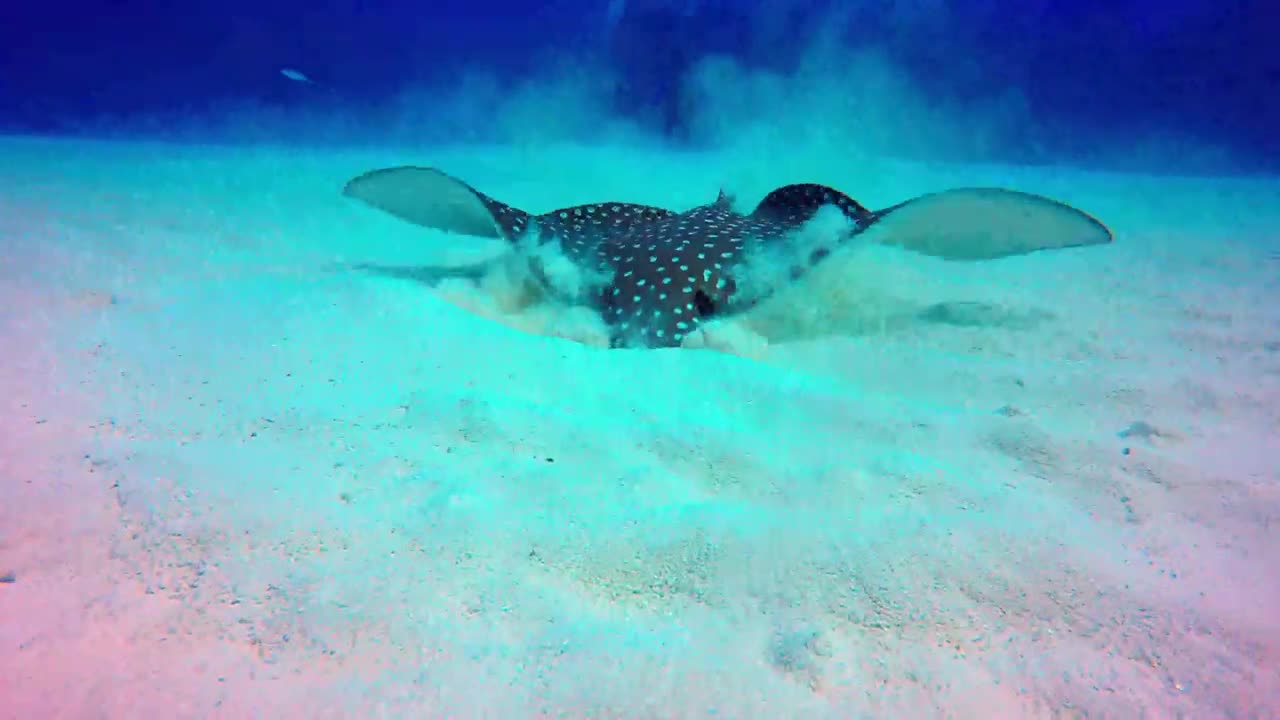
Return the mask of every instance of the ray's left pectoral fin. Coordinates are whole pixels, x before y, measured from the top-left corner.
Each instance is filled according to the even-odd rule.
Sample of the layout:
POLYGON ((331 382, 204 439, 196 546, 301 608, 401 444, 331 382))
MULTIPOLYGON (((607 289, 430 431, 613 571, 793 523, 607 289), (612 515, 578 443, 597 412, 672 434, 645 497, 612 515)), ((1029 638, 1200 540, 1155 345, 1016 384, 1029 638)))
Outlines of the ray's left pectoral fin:
POLYGON ((869 238, 881 243, 948 260, 987 260, 1026 254, 1044 250, 1107 244, 1113 241, 1113 233, 1096 218, 1067 204, 1039 195, 999 188, 960 188, 922 196, 876 212, 869 238))
POLYGON ((342 194, 404 221, 423 227, 444 232, 486 238, 501 238, 512 240, 527 228, 530 218, 527 213, 496 200, 466 183, 435 168, 416 166, 399 166, 371 170, 349 180, 342 189, 342 194))

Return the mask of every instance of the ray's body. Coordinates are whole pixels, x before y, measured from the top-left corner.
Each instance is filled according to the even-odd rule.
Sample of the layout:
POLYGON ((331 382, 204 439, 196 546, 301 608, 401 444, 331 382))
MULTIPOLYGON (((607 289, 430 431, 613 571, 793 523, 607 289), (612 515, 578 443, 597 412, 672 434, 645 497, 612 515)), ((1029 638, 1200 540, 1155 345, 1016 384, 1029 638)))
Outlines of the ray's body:
POLYGON ((505 204, 440 171, 421 167, 399 167, 371 171, 349 181, 343 193, 414 224, 463 234, 501 238, 527 250, 532 272, 552 294, 566 292, 542 259, 552 256, 565 259, 588 282, 575 300, 589 304, 609 323, 612 347, 678 347, 704 320, 743 312, 816 266, 845 242, 888 219, 891 228, 880 241, 950 260, 983 260, 1049 249, 1111 242, 1111 232, 1090 215, 1048 198, 997 188, 968 188, 927 195, 874 212, 837 190, 818 184, 790 184, 771 191, 749 215, 734 211, 724 193, 712 203, 681 212, 626 202, 604 202, 568 207, 534 215, 505 204), (747 267, 763 258, 786 258, 789 265, 772 275, 779 279, 771 283, 743 282, 747 267), (827 206, 839 212, 845 222, 838 233, 803 234, 802 230, 827 206))

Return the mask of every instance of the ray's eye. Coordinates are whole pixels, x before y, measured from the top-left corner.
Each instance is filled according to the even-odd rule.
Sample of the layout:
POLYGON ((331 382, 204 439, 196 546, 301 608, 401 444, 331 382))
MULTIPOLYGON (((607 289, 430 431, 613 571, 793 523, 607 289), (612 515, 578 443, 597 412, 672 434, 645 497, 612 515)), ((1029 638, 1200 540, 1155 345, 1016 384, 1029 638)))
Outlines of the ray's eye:
POLYGON ((698 316, 702 318, 706 318, 713 314, 716 308, 714 301, 703 290, 698 290, 694 295, 693 299, 695 310, 698 316))

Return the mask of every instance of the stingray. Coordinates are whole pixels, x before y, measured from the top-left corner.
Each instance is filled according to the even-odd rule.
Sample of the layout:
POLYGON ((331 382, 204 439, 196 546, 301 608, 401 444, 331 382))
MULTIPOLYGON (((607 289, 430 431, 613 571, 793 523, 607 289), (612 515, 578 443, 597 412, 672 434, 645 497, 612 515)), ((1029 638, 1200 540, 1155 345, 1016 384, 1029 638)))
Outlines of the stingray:
POLYGON ((504 240, 518 249, 543 292, 572 304, 584 304, 599 314, 609 328, 611 348, 661 348, 682 346, 708 321, 742 314, 796 281, 855 238, 874 236, 873 241, 944 260, 963 261, 991 260, 1049 250, 1111 243, 1114 234, 1095 217, 1052 198, 998 187, 965 187, 924 195, 873 211, 837 189, 814 183, 789 184, 770 191, 749 214, 738 212, 723 189, 713 202, 683 211, 620 201, 589 203, 533 214, 508 205, 433 167, 402 166, 373 170, 349 180, 342 194, 417 226, 463 235, 504 240))

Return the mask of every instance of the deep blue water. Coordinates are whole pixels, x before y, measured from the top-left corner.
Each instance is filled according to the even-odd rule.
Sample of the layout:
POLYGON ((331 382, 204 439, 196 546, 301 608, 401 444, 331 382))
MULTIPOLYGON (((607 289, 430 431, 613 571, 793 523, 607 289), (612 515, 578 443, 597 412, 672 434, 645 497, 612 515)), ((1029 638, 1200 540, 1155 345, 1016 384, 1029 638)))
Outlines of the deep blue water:
MULTIPOLYGON (((988 0, 844 3, 803 0, 771 4, 711 0, 632 0, 612 6, 621 12, 611 25, 608 0, 536 3, 433 0, 429 3, 352 0, 257 2, 87 0, 80 2, 6 3, 0 14, 0 127, 14 132, 61 132, 145 126, 140 119, 178 113, 192 119, 247 100, 281 110, 306 106, 351 113, 385 104, 407 86, 446 85, 464 68, 487 67, 514 82, 549 54, 569 55, 585 68, 616 73, 622 82, 609 98, 610 110, 676 142, 689 141, 688 108, 678 88, 693 66, 709 53, 729 55, 746 67, 787 71, 821 35, 855 49, 876 48, 918 91, 959 108, 1012 87, 1025 103, 1025 116, 992 159, 1089 158, 1157 135, 1220 148, 1236 169, 1275 171, 1280 162, 1280 12, 1268 1, 988 0), (278 75, 281 67, 296 67, 335 92, 322 93, 278 75)), ((1147 158, 1161 170, 1178 169, 1177 153, 1147 158)))

